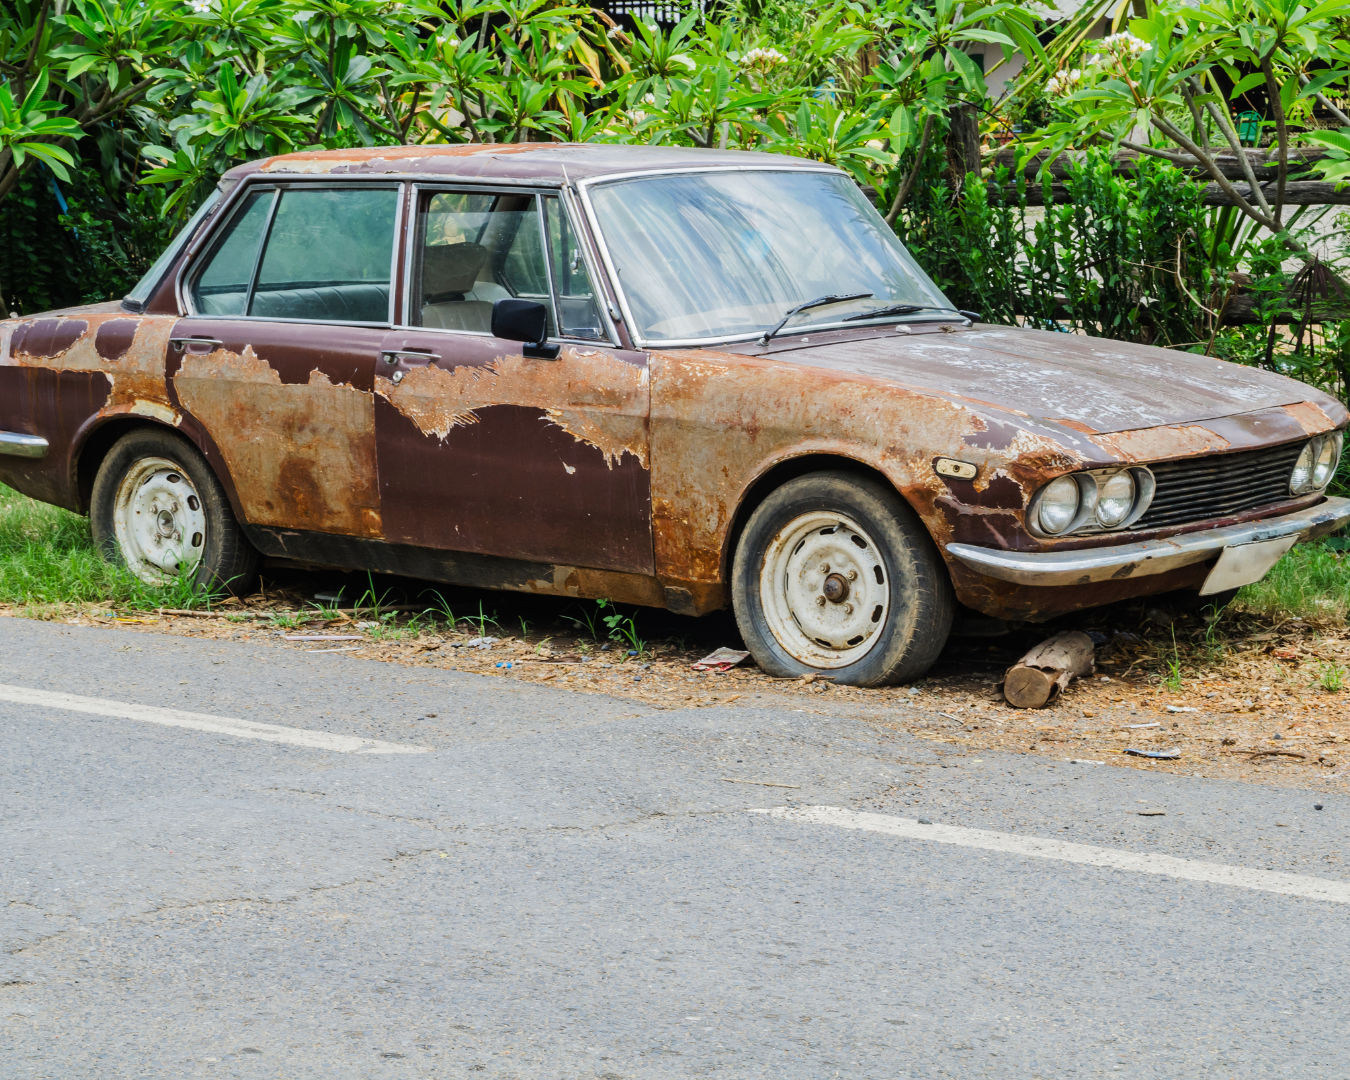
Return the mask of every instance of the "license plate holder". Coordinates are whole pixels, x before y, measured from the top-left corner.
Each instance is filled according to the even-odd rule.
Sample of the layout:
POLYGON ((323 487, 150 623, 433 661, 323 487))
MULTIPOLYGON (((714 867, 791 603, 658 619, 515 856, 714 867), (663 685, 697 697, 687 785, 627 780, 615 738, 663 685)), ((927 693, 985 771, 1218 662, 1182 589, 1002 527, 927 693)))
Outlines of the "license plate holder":
POLYGON ((1210 595, 1259 581, 1300 538, 1298 534, 1288 536, 1225 547, 1199 590, 1200 595, 1210 595))

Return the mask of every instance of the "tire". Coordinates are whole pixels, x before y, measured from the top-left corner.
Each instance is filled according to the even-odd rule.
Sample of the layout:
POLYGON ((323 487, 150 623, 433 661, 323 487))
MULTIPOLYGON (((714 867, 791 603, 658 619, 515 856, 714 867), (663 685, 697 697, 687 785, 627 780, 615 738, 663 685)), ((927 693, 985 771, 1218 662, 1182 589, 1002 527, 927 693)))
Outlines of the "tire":
POLYGON ((732 600, 737 622, 747 647, 764 672, 783 679, 813 673, 829 675, 840 685, 877 686, 909 681, 923 674, 937 660, 950 634, 956 605, 948 573, 934 544, 912 510, 889 486, 867 477, 835 471, 807 474, 774 490, 752 514, 736 548, 732 574, 732 600))
POLYGON ((220 588, 240 595, 253 589, 259 556, 240 529, 222 487, 201 454, 182 437, 164 430, 145 428, 130 433, 115 443, 100 465, 93 486, 90 517, 94 542, 105 559, 126 566, 141 582, 156 586, 167 584, 188 573, 194 586, 220 588))

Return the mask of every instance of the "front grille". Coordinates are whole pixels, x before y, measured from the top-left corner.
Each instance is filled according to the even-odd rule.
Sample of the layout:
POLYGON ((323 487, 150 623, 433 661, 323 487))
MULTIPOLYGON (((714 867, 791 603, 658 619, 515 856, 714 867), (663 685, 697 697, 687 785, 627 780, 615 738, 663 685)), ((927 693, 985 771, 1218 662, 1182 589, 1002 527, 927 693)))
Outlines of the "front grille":
POLYGON ((1289 484, 1291 472, 1305 442, 1301 441, 1272 448, 1159 463, 1149 465, 1157 483, 1154 499, 1145 514, 1131 527, 1136 530, 1152 529, 1228 516, 1290 499, 1289 484))

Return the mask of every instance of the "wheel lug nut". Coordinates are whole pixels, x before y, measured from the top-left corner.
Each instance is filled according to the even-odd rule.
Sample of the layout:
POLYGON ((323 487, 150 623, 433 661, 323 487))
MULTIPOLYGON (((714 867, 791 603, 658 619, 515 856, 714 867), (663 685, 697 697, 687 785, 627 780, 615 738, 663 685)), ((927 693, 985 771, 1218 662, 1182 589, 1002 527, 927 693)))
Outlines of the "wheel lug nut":
POLYGON ((819 568, 819 572, 827 575, 830 571, 830 565, 827 563, 822 563, 819 568))
POLYGON ((816 598, 816 605, 822 607, 826 604, 826 599, 822 594, 816 598))
POLYGON ((848 579, 851 581, 856 580, 858 576, 857 570, 850 570, 847 575, 848 579))
POLYGON ((852 603, 846 603, 844 606, 844 610, 846 614, 852 614, 854 609, 852 603))

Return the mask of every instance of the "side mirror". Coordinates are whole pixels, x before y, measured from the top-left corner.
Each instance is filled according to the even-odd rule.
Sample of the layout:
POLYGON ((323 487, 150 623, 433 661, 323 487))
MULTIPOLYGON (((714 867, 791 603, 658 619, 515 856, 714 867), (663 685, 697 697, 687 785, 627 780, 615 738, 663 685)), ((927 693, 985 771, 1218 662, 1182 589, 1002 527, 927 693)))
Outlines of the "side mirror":
POLYGON ((525 299, 510 298, 494 301, 490 326, 492 335, 500 339, 524 343, 523 354, 527 357, 554 360, 560 355, 560 345, 547 343, 547 310, 543 304, 525 299))

